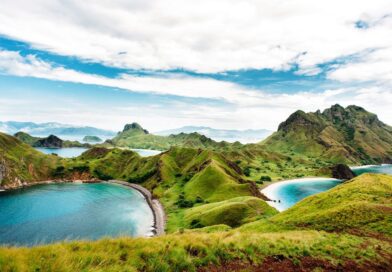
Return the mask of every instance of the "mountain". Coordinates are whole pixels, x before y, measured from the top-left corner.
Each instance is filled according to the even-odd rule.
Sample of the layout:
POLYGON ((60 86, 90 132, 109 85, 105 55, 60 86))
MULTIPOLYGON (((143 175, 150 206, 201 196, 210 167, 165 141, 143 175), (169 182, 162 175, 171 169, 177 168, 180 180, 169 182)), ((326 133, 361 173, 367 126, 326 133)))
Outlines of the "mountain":
POLYGON ((33 147, 55 148, 60 148, 79 147, 83 147, 87 148, 91 147, 90 144, 86 143, 81 143, 77 141, 63 140, 58 137, 54 135, 50 135, 47 137, 36 137, 32 136, 27 133, 23 132, 18 132, 14 134, 14 135, 17 139, 33 147))
POLYGON ((358 106, 349 106, 345 108, 339 105, 335 105, 330 108, 312 113, 306 113, 302 111, 296 111, 285 121, 280 124, 277 131, 261 143, 266 149, 286 154, 297 155, 303 155, 316 159, 329 161, 335 163, 361 164, 384 163, 392 162, 392 128, 380 121, 376 115, 358 106))
POLYGON ((104 145, 108 146, 112 145, 117 147, 138 148, 146 149, 167 150, 172 147, 179 147, 204 148, 213 149, 220 149, 229 148, 232 146, 241 146, 239 142, 232 144, 225 142, 217 142, 205 136, 195 132, 190 134, 182 133, 175 135, 163 136, 151 134, 137 123, 126 124, 123 131, 119 132, 116 137, 110 140, 107 140, 104 145))
POLYGON ((49 123, 18 122, 15 121, 1 122, 0 120, 0 131, 9 134, 14 134, 21 131, 31 134, 29 135, 40 136, 55 135, 71 140, 81 140, 84 136, 89 135, 97 135, 102 137, 107 138, 115 136, 115 132, 98 128, 86 126, 76 126, 65 124, 51 122, 49 123))
POLYGON ((184 133, 190 134, 191 133, 197 133, 203 135, 212 139, 216 141, 221 141, 234 142, 238 141, 245 144, 248 143, 255 143, 260 141, 272 134, 272 131, 264 129, 252 130, 253 129, 243 130, 231 130, 217 129, 208 127, 200 126, 185 126, 180 128, 161 131, 155 132, 156 135, 166 136, 184 133))

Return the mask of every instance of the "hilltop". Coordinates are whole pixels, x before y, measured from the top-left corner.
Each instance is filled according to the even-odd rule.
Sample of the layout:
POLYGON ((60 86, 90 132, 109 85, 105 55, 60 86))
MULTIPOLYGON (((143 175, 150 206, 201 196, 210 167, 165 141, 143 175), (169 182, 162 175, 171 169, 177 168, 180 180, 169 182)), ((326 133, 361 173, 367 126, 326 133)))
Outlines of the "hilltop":
POLYGON ((313 158, 318 158, 335 163, 364 164, 381 163, 391 162, 392 152, 392 128, 379 120, 375 114, 371 113, 360 107, 356 106, 349 106, 344 108, 339 105, 335 105, 330 108, 312 113, 306 113, 300 110, 295 112, 285 121, 279 125, 278 131, 261 143, 268 150, 294 155, 301 155, 313 158))

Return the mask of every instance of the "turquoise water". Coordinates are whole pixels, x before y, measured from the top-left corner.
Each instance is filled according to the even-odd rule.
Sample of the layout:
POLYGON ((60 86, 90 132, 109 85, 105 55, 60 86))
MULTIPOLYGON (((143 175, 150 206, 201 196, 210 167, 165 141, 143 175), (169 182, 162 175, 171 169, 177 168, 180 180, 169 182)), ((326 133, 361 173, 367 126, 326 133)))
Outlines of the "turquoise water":
POLYGON ((69 158, 76 157, 80 155, 88 149, 86 148, 81 148, 77 147, 69 148, 43 148, 37 147, 36 149, 41 152, 45 154, 56 154, 61 157, 65 158, 69 158))
POLYGON ((390 164, 385 164, 381 165, 370 165, 366 166, 354 167, 351 168, 353 172, 357 175, 359 175, 365 173, 380 173, 391 174, 392 176, 392 165, 390 164))
POLYGON ((132 236, 150 235, 153 224, 153 213, 144 198, 138 191, 124 186, 104 183, 94 184, 79 184, 67 183, 63 184, 40 185, 13 191, 0 193, 0 244, 23 245, 33 245, 64 240, 85 239, 93 240, 106 236, 114 237, 123 235, 132 236))
POLYGON ((269 202, 270 205, 276 208, 280 211, 286 210, 301 200, 308 196, 323 192, 332 188, 342 183, 342 181, 337 179, 319 178, 306 178, 302 179, 292 180, 288 181, 275 183, 265 188, 262 192, 269 198, 277 202, 269 202))
MULTIPOLYGON (((76 157, 80 155, 88 149, 86 148, 80 148, 76 147, 70 148, 43 148, 37 147, 36 149, 41 152, 45 154, 52 154, 52 153, 56 154, 61 157, 65 158, 69 158, 76 157)), ((141 149, 131 149, 136 152, 140 155, 144 157, 153 156, 161 153, 162 151, 155 150, 141 149)))

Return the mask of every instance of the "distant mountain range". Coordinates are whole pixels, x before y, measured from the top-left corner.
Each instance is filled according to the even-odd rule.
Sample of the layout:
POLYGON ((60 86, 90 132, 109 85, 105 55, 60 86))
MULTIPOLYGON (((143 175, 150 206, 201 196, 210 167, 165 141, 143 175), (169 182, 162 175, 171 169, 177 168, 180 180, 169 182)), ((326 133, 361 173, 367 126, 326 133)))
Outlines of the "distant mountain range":
POLYGON ((182 133, 193 133, 195 132, 210 138, 216 141, 222 141, 233 142, 238 141, 245 144, 248 143, 254 143, 259 142, 267 137, 272 134, 272 131, 264 129, 260 129, 254 130, 250 129, 246 130, 231 130, 217 129, 208 127, 200 126, 184 126, 184 127, 155 132, 154 134, 163 136, 174 135, 182 133))
POLYGON ((82 140, 84 136, 90 135, 103 137, 104 138, 110 138, 115 136, 117 132, 86 126, 77 126, 52 122, 45 123, 23 122, 12 121, 2 122, 0 120, 0 131, 9 134, 14 134, 20 131, 22 131, 34 136, 42 136, 55 135, 65 139, 72 140, 82 140))

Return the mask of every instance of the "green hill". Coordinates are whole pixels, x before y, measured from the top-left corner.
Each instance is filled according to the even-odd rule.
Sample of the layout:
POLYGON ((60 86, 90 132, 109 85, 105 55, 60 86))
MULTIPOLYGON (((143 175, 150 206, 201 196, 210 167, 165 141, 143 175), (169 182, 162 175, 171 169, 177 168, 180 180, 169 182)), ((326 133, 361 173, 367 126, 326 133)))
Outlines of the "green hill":
POLYGON ((244 225, 241 229, 249 231, 262 231, 296 229, 312 229, 337 232, 346 232, 358 235, 365 235, 377 237, 392 237, 392 176, 383 174, 364 174, 322 193, 307 197, 289 209, 268 219, 244 225))
POLYGON ((352 180, 325 192, 306 198, 288 210, 274 217, 272 221, 276 223, 298 227, 304 227, 314 229, 332 231, 342 231, 368 233, 381 233, 392 237, 392 176, 388 175, 364 174, 352 180))
MULTIPOLYGON (((189 133, 191 134, 181 133, 176 135, 160 136, 151 134, 136 123, 135 123, 125 125, 123 132, 119 132, 117 136, 112 139, 105 142, 102 146, 111 147, 109 146, 135 148, 150 149, 161 150, 167 150, 171 147, 205 148, 212 149, 220 149, 229 148, 234 145, 226 142, 217 142, 203 135, 196 133, 189 133)), ((241 146, 241 143, 235 143, 234 146, 241 146)))
POLYGON ((163 202, 168 214, 168 231, 174 231, 181 227, 186 227, 188 223, 184 219, 184 211, 194 206, 231 199, 242 196, 250 196, 263 197, 253 182, 245 180, 240 168, 220 154, 211 150, 207 150, 187 148, 173 148, 159 155, 151 157, 141 157, 135 152, 128 150, 97 148, 97 147, 87 151, 77 158, 72 160, 67 160, 66 167, 60 166, 56 173, 57 178, 68 179, 72 178, 76 171, 83 171, 85 176, 106 180, 113 179, 118 179, 141 184, 148 189, 163 202))
POLYGON ((255 197, 238 197, 227 200, 203 205, 190 209, 185 212, 185 219, 190 227, 199 227, 217 225, 223 224, 232 227, 236 227, 245 223, 272 216, 278 213, 275 209, 270 206, 264 201, 255 197))
POLYGON ((77 141, 63 140, 54 135, 50 135, 47 137, 36 137, 32 136, 27 133, 23 132, 18 132, 13 136, 15 137, 24 143, 34 147, 60 148, 77 147, 83 147, 87 148, 91 147, 90 144, 86 143, 83 144, 77 141))
POLYGON ((358 106, 349 106, 344 108, 339 105, 335 105, 330 108, 322 112, 318 111, 314 113, 306 113, 302 111, 298 111, 294 113, 284 122, 279 125, 278 131, 261 143, 269 150, 287 154, 298 155, 298 154, 313 158, 318 158, 335 163, 367 164, 374 163, 391 162, 392 153, 392 127, 383 123, 373 114, 358 106))
POLYGON ((32 148, 28 145, 23 143, 14 137, 1 133, 0 134, 0 187, 18 187, 24 182, 30 182, 46 180, 51 178, 52 171, 61 160, 57 156, 45 155, 32 148))

